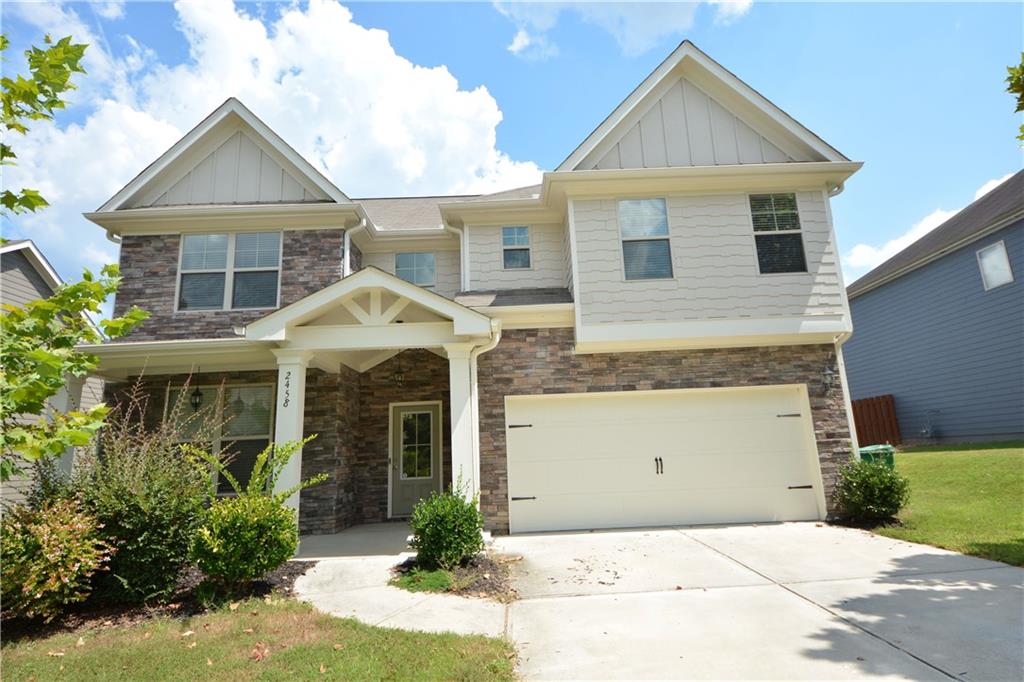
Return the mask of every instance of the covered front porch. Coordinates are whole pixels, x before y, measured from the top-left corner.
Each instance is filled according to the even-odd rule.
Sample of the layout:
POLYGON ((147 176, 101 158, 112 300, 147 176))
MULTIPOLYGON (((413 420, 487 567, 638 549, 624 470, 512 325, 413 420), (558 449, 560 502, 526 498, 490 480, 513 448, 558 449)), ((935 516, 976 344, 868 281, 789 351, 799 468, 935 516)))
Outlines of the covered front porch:
MULTIPOLYGON (((108 378, 127 379, 143 375, 155 408, 165 409, 175 394, 173 386, 227 387, 219 394, 244 397, 244 401, 223 398, 226 415, 239 422, 227 403, 252 405, 244 420, 266 419, 267 439, 280 443, 317 435, 289 464, 275 486, 282 491, 316 474, 327 473, 328 481, 292 496, 287 502, 298 510, 302 535, 332 534, 354 525, 405 518, 419 498, 451 486, 470 498, 479 492, 476 378, 476 356, 498 342, 498 322, 452 301, 370 267, 236 331, 238 338, 106 344, 93 350, 101 357, 101 370, 108 378), (264 390, 242 393, 242 387, 260 385, 264 390)), ((223 441, 230 445, 232 434, 224 434, 223 441)))

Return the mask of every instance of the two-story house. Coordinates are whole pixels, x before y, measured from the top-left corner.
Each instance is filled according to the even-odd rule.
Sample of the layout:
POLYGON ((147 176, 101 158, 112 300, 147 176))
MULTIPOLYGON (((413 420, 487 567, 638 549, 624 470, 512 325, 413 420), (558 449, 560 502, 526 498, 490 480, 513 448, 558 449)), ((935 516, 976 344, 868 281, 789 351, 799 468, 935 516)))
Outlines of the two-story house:
POLYGON ((325 471, 331 478, 296 498, 303 533, 329 533, 353 524, 407 516, 418 498, 452 484, 478 498, 489 529, 495 532, 826 518, 837 469, 852 453, 840 345, 852 331, 828 203, 861 164, 849 160, 687 41, 682 43, 540 185, 480 196, 353 198, 346 195, 239 102, 230 98, 89 217, 119 243, 123 281, 115 309, 138 305, 153 314, 131 337, 97 348, 106 377, 127 380, 144 374, 156 412, 177 398, 208 406, 222 383, 226 423, 218 445, 229 445, 241 473, 265 444, 317 433, 280 484, 325 471))

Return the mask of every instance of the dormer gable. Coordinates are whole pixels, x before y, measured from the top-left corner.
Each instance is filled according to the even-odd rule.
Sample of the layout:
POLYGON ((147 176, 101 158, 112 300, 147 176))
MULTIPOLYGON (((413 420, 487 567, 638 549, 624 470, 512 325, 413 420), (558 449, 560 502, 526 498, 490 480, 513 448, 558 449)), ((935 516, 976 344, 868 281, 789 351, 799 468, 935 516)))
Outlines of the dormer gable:
POLYGON ((844 162, 848 159, 689 42, 685 41, 644 80, 584 141, 559 167, 557 171, 608 169, 649 168, 830 161, 844 162))
POLYGON ((239 101, 229 98, 103 205, 97 212, 144 208, 177 206, 331 203, 350 203, 348 197, 239 101))

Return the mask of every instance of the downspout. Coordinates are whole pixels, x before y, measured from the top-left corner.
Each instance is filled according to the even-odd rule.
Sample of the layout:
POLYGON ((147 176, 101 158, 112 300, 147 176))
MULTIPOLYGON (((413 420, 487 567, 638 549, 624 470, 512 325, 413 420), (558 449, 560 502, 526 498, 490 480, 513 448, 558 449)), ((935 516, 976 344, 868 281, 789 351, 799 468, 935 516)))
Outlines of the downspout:
POLYGON ((366 218, 362 218, 358 225, 344 232, 343 245, 344 255, 342 276, 346 277, 352 274, 351 241, 351 234, 366 228, 367 222, 366 218))
POLYGON ((113 233, 108 230, 106 233, 106 238, 111 242, 117 244, 121 244, 122 240, 120 236, 113 233))
POLYGON ((844 182, 843 184, 842 182, 828 190, 828 196, 831 198, 837 196, 843 192, 845 188, 844 182))
POLYGON ((846 377, 846 371, 842 351, 842 346, 852 337, 852 332, 844 332, 836 337, 835 344, 837 367, 843 393, 844 404, 850 431, 850 439, 854 457, 858 460, 860 459, 859 449, 859 445, 853 413, 852 402, 846 377))
POLYGON ((481 355, 492 350, 499 344, 502 334, 501 319, 492 318, 490 322, 491 332, 491 339, 486 343, 471 350, 470 355, 471 395, 471 407, 472 413, 471 420, 473 431, 473 444, 474 480, 479 490, 480 484, 480 446, 478 377, 477 358, 481 355))
POLYGON ((460 286, 462 291, 469 291, 469 267, 467 250, 468 246, 464 237, 464 230, 445 223, 441 225, 445 230, 457 235, 459 240, 460 262, 460 286))

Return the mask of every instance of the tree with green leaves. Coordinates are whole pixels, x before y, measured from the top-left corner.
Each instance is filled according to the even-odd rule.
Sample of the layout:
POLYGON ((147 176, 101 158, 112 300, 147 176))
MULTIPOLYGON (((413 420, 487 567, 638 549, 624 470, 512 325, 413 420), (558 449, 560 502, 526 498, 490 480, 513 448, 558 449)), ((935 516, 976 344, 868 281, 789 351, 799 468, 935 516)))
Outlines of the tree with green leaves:
MULTIPOLYGON (((1022 52, 1020 64, 1016 66, 1011 66, 1007 67, 1008 75, 1006 79, 1008 92, 1016 97, 1016 113, 1024 111, 1024 52, 1022 52)), ((1017 139, 1024 142, 1024 124, 1020 124, 1019 132, 1017 139)))
MULTIPOLYGON (((102 425, 109 408, 102 404, 85 411, 72 410, 62 414, 49 403, 71 377, 84 377, 98 365, 98 357, 79 351, 78 345, 102 341, 100 328, 110 339, 124 335, 149 315, 134 307, 123 316, 93 324, 88 314, 100 312, 101 304, 116 291, 120 281, 117 265, 107 265, 97 277, 85 269, 82 281, 61 286, 49 298, 33 301, 22 307, 4 305, 0 319, 0 482, 22 472, 26 464, 64 452, 67 448, 87 444, 102 425), (37 420, 25 420, 30 416, 39 416, 37 420)), ((26 51, 29 76, 0 77, 2 96, 2 121, 6 134, 0 146, 0 165, 13 165, 16 157, 9 143, 11 132, 26 133, 31 122, 53 120, 54 112, 65 107, 63 95, 73 88, 72 75, 85 72, 80 63, 87 45, 73 43, 70 36, 55 42, 47 35, 45 48, 32 47, 26 51)), ((0 195, 0 210, 5 215, 37 211, 48 204, 35 189, 12 190, 5 188, 0 195)), ((10 46, 7 37, 0 34, 0 55, 10 46)))
MULTIPOLYGON (((2 123, 7 132, 27 133, 31 122, 53 119, 54 112, 65 107, 64 94, 76 88, 71 79, 75 73, 86 73, 81 64, 87 45, 73 43, 70 35, 55 42, 47 35, 44 39, 46 48, 32 47, 25 52, 29 73, 28 78, 19 74, 0 78, 2 93, 2 123)), ((26 188, 14 191, 5 187, 0 194, 0 203, 5 211, 13 213, 32 212, 49 205, 37 190, 26 188)), ((16 156, 9 143, 8 134, 0 144, 0 165, 14 165, 16 156)), ((7 36, 0 34, 0 57, 10 45, 7 36)))

